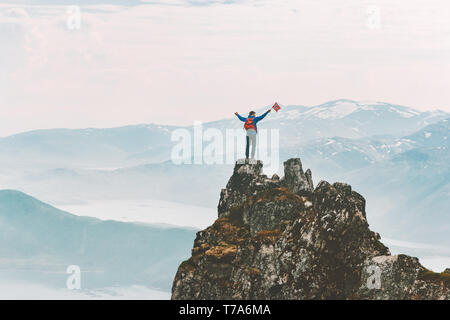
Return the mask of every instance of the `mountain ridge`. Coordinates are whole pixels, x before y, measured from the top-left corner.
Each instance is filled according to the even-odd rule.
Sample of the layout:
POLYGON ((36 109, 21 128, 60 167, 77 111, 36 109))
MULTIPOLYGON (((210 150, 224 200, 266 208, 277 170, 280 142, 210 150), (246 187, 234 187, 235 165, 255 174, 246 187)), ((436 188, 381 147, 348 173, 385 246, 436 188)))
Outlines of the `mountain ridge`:
POLYGON ((347 184, 338 182, 331 184, 322 180, 314 189, 310 170, 304 171, 299 158, 284 161, 284 175, 281 179, 275 174, 271 179, 262 173, 262 163, 237 162, 232 175, 221 195, 218 207, 218 218, 213 225, 197 233, 191 257, 180 265, 173 282, 172 299, 371 299, 450 299, 450 272, 435 273, 423 267, 416 258, 400 254, 392 256, 389 250, 382 242, 379 234, 370 230, 365 209, 365 199, 347 184))

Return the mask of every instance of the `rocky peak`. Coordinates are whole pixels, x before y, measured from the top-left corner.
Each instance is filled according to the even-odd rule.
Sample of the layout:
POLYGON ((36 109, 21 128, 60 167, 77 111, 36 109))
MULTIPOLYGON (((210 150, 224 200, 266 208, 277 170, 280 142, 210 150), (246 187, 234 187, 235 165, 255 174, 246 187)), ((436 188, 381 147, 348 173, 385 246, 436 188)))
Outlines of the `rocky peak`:
POLYGON ((310 169, 304 173, 300 159, 289 159, 284 164, 284 175, 281 179, 277 176, 269 178, 262 173, 262 162, 237 161, 232 175, 225 188, 221 192, 218 208, 219 217, 212 226, 197 233, 191 258, 181 264, 174 280, 172 292, 172 299, 421 299, 450 298, 449 273, 437 274, 425 269, 415 258, 402 255, 391 256, 388 248, 380 242, 380 236, 369 229, 365 208, 365 199, 347 184, 321 181, 314 190, 310 169))
POLYGON ((275 174, 270 178, 262 174, 263 165, 261 161, 255 161, 251 159, 242 159, 237 161, 232 175, 227 184, 226 188, 221 191, 220 199, 218 207, 218 214, 219 218, 229 213, 231 209, 241 205, 249 199, 253 195, 259 192, 280 187, 284 187, 288 191, 295 194, 299 194, 303 192, 313 192, 314 189, 312 179, 311 171, 308 169, 305 174, 302 168, 302 164, 300 158, 295 158, 284 162, 284 177, 281 179, 275 174))
POLYGON ((292 193, 298 193, 302 191, 313 192, 314 188, 312 180, 312 175, 310 169, 305 172, 303 171, 302 166, 301 160, 298 158, 294 158, 288 160, 284 162, 284 177, 282 181, 283 185, 292 193))

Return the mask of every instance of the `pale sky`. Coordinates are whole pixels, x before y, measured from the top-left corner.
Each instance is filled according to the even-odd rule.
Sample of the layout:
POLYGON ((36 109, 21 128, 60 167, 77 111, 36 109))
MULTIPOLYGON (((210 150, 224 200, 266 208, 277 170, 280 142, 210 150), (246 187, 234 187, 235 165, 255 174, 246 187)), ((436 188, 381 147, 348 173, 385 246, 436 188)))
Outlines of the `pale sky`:
POLYGON ((340 0, 274 1, 264 0, 220 1, 192 0, 144 1, 104 0, 100 1, 34 0, 0 1, 0 137, 27 130, 60 127, 108 127, 138 123, 191 124, 196 120, 209 121, 232 116, 235 111, 246 112, 278 101, 282 104, 314 105, 341 98, 383 101, 414 107, 420 110, 442 109, 450 112, 450 2, 446 0, 340 0), (67 9, 72 4, 81 4, 80 29, 67 9))

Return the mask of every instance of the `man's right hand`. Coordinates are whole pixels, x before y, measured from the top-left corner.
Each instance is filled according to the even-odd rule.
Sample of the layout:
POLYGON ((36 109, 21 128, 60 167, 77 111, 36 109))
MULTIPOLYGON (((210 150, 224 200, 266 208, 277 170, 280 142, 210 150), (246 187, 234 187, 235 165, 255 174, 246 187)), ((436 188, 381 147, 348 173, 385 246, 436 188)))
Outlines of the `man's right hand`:
POLYGON ((235 112, 235 115, 238 115, 238 112, 235 112))

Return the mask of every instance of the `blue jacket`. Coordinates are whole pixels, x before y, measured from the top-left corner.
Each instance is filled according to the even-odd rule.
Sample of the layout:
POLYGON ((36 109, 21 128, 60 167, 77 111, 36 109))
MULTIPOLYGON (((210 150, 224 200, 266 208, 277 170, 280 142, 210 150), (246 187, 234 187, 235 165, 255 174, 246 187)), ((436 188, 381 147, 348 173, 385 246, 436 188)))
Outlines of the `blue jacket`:
POLYGON ((266 112, 260 116, 257 117, 253 116, 243 117, 238 114, 237 113, 237 117, 243 122, 246 122, 247 118, 253 118, 253 123, 255 127, 255 128, 257 132, 257 122, 258 122, 264 118, 269 112, 268 110, 267 112, 266 112))

